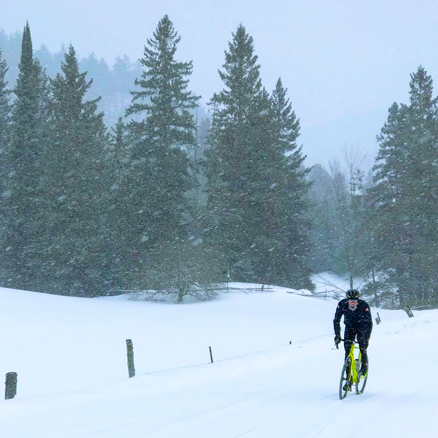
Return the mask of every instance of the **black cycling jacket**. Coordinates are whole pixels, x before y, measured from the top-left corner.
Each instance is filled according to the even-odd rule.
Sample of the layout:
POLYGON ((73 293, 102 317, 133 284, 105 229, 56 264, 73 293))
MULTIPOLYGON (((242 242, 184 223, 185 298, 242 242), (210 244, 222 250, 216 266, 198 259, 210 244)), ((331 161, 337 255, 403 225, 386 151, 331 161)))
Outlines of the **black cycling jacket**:
POLYGON ((333 322, 335 334, 340 336, 340 321, 342 316, 344 316, 344 323, 347 328, 355 330, 364 334, 367 339, 370 337, 373 325, 370 307, 365 301, 359 299, 357 307, 354 311, 349 308, 348 299, 343 299, 338 304, 333 322))

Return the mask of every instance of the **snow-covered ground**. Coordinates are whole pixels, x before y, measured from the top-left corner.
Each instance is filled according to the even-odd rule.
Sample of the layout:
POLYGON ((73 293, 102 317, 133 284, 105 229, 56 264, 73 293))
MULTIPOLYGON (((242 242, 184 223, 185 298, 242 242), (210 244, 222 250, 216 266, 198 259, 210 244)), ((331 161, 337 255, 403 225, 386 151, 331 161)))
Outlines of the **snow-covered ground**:
POLYGON ((176 305, 129 300, 126 296, 92 299, 62 297, 0 288, 0 378, 10 371, 18 372, 18 394, 14 400, 0 400, 0 437, 17 438, 229 438, 336 437, 343 436, 368 437, 436 437, 435 415, 438 410, 438 390, 436 336, 438 332, 438 311, 417 312, 410 320, 404 312, 373 309, 373 317, 379 312, 382 322, 374 327, 369 350, 370 370, 366 391, 363 395, 350 394, 343 402, 338 399, 338 386, 344 351, 333 349, 332 321, 337 301, 304 296, 284 288, 274 287, 268 291, 251 291, 252 285, 230 284, 230 291, 211 302, 176 305), (136 377, 128 379, 125 339, 133 339, 136 377), (213 351, 214 363, 210 363, 209 346, 213 351))

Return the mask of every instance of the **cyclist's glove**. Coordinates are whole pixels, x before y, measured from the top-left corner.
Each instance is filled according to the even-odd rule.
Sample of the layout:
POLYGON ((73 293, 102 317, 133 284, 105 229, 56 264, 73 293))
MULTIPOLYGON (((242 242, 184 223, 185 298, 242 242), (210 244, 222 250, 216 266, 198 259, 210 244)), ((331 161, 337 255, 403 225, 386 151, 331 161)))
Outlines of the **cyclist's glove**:
POLYGON ((334 340, 335 344, 338 345, 341 341, 341 337, 339 335, 335 335, 334 340))

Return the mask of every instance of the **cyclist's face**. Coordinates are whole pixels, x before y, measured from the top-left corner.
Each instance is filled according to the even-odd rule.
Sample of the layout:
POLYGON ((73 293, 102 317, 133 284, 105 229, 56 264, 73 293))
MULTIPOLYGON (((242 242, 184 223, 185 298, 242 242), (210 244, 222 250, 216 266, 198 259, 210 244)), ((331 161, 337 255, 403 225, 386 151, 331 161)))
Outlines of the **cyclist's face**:
POLYGON ((356 308, 358 304, 358 300, 357 299, 355 300, 350 299, 348 300, 349 306, 350 308, 354 309, 356 308))

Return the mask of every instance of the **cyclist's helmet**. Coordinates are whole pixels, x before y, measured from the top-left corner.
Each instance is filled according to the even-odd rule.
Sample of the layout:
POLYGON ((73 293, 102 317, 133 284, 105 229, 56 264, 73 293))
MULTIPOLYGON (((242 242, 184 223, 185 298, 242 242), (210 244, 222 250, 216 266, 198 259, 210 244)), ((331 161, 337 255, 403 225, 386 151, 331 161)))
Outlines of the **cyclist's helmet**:
POLYGON ((346 292, 346 295, 348 299, 357 300, 359 297, 359 291, 356 289, 351 289, 346 292))

